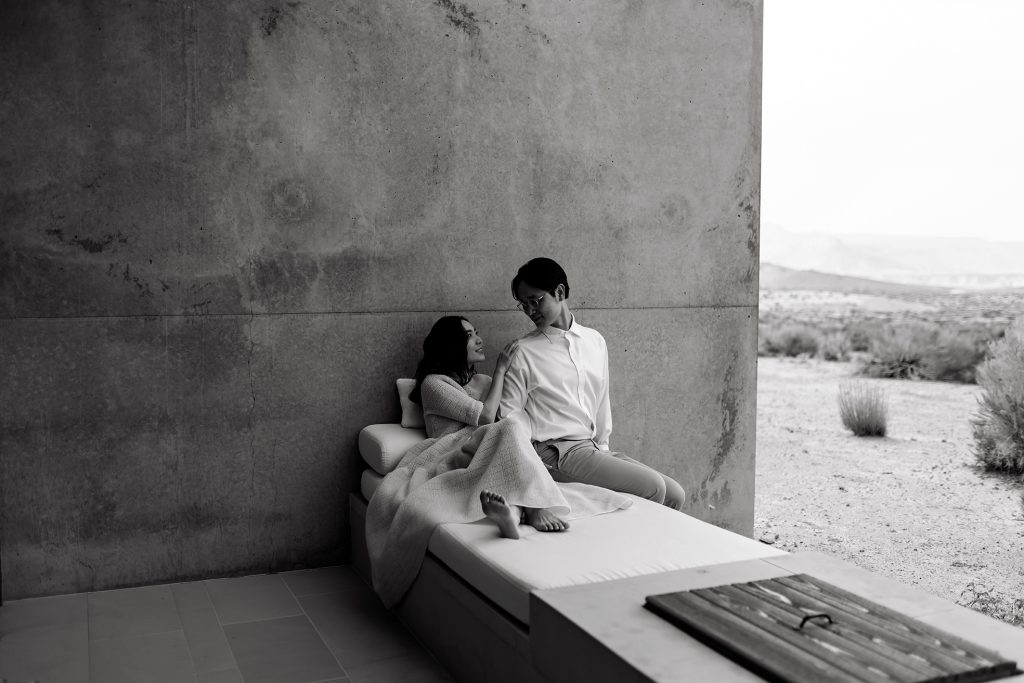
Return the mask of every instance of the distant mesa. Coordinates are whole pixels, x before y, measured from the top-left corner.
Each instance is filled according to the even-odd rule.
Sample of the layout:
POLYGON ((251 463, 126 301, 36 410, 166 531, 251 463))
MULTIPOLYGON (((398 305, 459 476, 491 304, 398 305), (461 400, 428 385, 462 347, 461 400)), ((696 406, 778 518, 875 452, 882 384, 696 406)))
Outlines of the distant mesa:
POLYGON ((801 290, 847 293, 900 294, 949 293, 953 288, 935 287, 897 283, 839 275, 811 270, 801 270, 788 268, 768 263, 762 263, 760 267, 760 290, 801 290))
POLYGON ((767 221, 761 225, 760 254, 763 270, 762 283, 787 283, 784 288, 793 289, 798 281, 838 288, 832 291, 879 291, 879 285, 886 291, 964 290, 1000 290, 1024 288, 1024 243, 1002 243, 967 237, 914 237, 898 235, 863 234, 829 235, 792 232, 767 221), (892 290, 889 285, 922 286, 923 290, 892 290), (792 272, 785 276, 764 267, 769 264, 792 272), (820 280, 822 276, 847 278, 843 280, 820 280))

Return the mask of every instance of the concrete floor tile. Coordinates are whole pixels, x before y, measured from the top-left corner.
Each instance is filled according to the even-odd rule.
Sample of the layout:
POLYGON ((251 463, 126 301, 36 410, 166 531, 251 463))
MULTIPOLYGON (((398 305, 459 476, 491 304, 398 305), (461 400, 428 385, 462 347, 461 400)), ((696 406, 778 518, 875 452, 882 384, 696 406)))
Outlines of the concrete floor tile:
POLYGON ((385 659, 353 667, 345 667, 352 683, 391 683, 398 681, 405 683, 452 683, 453 679, 449 676, 437 662, 425 654, 407 656, 385 659))
POLYGON ((341 677, 345 674, 312 625, 305 616, 290 617, 225 625, 225 632, 241 673, 247 683, 310 683, 341 677))
POLYGON ((281 577, 295 596, 299 597, 309 595, 337 592, 345 585, 349 584, 356 575, 346 566, 333 566, 321 568, 280 573, 281 577))
POLYGON ((26 632, 5 633, 0 639, 0 681, 59 681, 63 683, 89 683, 89 643, 86 624, 77 625, 37 626, 26 632))
POLYGON ((180 630, 181 626, 171 589, 167 586, 151 586, 146 587, 88 593, 89 627, 90 640, 136 636, 180 630))
POLYGON ((213 671, 205 672, 197 674, 197 679, 198 683, 246 683, 241 673, 238 669, 227 669, 225 670, 213 671))
POLYGON ((0 636, 7 637, 20 634, 30 634, 34 629, 60 626, 87 625, 87 594, 78 594, 9 601, 0 606, 0 636))
POLYGON ((292 594, 279 575, 256 575, 236 578, 209 580, 204 582, 222 624, 228 624, 259 620, 273 619, 301 615, 301 609, 292 594))
POLYGON ((195 667, 195 672, 203 672, 236 668, 236 664, 225 634, 214 610, 212 607, 207 609, 190 610, 179 612, 184 632, 195 667))
POLYGON ((417 652, 421 648, 396 618, 386 610, 374 594, 361 584, 346 592, 303 597, 298 600, 328 646, 342 665, 347 668, 381 659, 417 652))
POLYGON ((179 583, 170 585, 176 607, 180 611, 213 608, 213 604, 210 598, 203 581, 194 581, 196 582, 179 583))
POLYGON ((87 597, 85 593, 75 595, 28 599, 9 602, 0 607, 0 679, 15 681, 60 681, 70 683, 89 683, 87 597))
POLYGON ((13 681, 58 681, 62 683, 145 683, 149 682, 248 683, 255 681, 285 681, 289 683, 341 683, 350 680, 339 664, 356 667, 363 680, 383 681, 392 676, 425 681, 446 680, 436 664, 347 565, 269 575, 185 583, 7 602, 0 610, 0 677, 13 681), (221 616, 238 620, 224 627, 221 616), (245 658, 245 666, 236 658, 236 648, 245 658), (284 612, 288 616, 260 618, 284 612), (378 664, 384 660, 397 660, 390 664, 378 664))
POLYGON ((91 641, 89 645, 90 673, 91 681, 97 683, 195 683, 196 679, 187 645, 182 631, 174 631, 132 637, 114 638, 91 641))

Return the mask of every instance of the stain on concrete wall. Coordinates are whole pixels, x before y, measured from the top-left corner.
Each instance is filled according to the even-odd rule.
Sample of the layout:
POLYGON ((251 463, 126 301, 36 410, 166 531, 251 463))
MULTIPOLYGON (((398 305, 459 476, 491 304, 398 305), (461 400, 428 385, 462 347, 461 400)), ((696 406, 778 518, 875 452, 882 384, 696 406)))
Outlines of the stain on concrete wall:
POLYGON ((0 117, 0 222, 0 361, 2 522, 0 556, 7 598, 344 561, 348 554, 345 497, 358 487, 357 432, 364 424, 397 418, 393 378, 412 373, 421 338, 442 312, 467 312, 483 331, 492 355, 530 323, 512 310, 507 281, 523 261, 544 253, 566 264, 580 317, 604 331, 612 351, 615 444, 676 475, 692 493, 690 513, 743 532, 752 528, 754 383, 760 140, 760 2, 543 3, 501 0, 243 2, 71 3, 4 2, 0 17, 0 117))

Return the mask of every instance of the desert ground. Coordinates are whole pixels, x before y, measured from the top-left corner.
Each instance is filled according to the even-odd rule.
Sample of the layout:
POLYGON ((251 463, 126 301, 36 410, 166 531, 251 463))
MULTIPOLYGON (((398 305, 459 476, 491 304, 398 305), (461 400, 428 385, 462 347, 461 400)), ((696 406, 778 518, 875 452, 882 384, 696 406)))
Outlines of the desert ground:
POLYGON ((950 292, 946 291, 875 291, 845 292, 810 290, 783 290, 762 289, 759 298, 759 320, 763 323, 804 323, 826 330, 857 320, 874 320, 882 322, 927 322, 948 325, 981 324, 1005 328, 1024 308, 1024 290, 950 292))
POLYGON ((1014 478, 983 473, 975 464, 969 420, 977 408, 978 386, 936 382, 855 378, 856 364, 804 359, 758 358, 755 537, 787 551, 818 550, 964 605, 979 594, 990 610, 1014 611, 1014 600, 1024 597, 1024 513, 1021 502, 1022 483, 1014 478), (861 381, 884 387, 889 399, 889 429, 886 438, 855 437, 841 424, 837 403, 839 384, 848 381, 861 381))

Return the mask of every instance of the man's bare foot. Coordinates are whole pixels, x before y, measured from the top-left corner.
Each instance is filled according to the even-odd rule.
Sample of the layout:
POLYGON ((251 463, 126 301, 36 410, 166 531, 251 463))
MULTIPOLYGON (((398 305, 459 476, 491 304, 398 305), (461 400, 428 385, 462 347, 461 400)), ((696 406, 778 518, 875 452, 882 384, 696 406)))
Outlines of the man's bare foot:
POLYGON ((527 523, 539 531, 546 532, 560 532, 569 529, 569 523, 559 518, 547 508, 525 508, 525 515, 527 523))
POLYGON ((514 539, 519 539, 518 520, 505 500, 502 495, 485 490, 480 493, 481 506, 486 516, 495 522, 502 537, 514 539))

